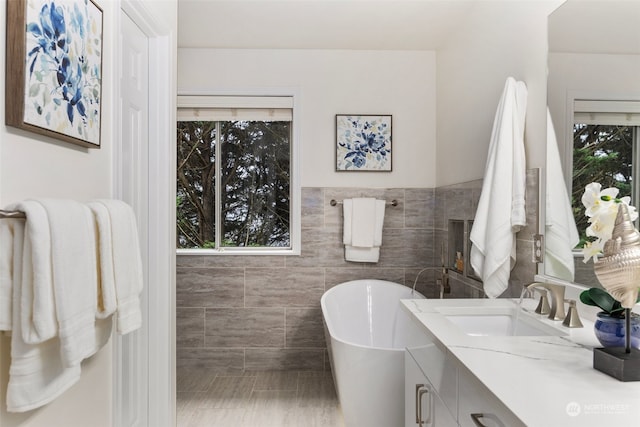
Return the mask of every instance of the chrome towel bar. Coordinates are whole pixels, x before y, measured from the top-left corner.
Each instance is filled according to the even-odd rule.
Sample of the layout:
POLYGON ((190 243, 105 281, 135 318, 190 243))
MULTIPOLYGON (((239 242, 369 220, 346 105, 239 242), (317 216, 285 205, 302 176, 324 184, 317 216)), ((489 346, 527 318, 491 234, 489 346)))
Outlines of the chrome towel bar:
POLYGON ((0 219, 14 218, 15 219, 26 219, 26 216, 24 212, 18 211, 13 211, 1 210, 0 208, 0 219))
MULTIPOLYGON (((343 204, 343 202, 341 201, 337 201, 334 199, 333 198, 330 202, 331 207, 332 206, 335 206, 339 204, 343 204)), ((398 201, 395 199, 394 198, 391 202, 385 203, 394 207, 395 207, 398 205, 398 201)))

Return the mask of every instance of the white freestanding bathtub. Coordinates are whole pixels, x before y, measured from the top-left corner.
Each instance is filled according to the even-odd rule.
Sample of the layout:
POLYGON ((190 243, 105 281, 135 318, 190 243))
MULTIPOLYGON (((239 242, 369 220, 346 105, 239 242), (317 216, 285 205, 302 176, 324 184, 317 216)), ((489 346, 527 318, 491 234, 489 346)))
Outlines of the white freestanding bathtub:
POLYGON ((400 299, 416 299, 425 297, 410 288, 396 283, 379 280, 357 280, 340 284, 326 291, 320 300, 333 376, 346 427, 395 427, 404 426, 404 349, 411 344, 412 330, 417 327, 400 305, 400 299))

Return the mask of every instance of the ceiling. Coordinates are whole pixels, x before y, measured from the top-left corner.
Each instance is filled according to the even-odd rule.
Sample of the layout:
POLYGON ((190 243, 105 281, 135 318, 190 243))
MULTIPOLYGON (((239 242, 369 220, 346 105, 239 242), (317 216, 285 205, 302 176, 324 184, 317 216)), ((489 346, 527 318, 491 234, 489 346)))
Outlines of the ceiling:
MULTIPOLYGON (((464 25, 465 18, 472 10, 475 3, 488 0, 178 0, 178 47, 258 49, 317 49, 434 50, 440 48, 459 26, 464 25)), ((640 0, 568 0, 551 15, 549 20, 550 50, 556 52, 601 53, 640 53, 640 0)))
POLYGON ((210 48, 301 49, 417 50, 436 50, 461 24, 477 0, 178 0, 178 47, 210 48))
POLYGON ((549 16, 549 51, 554 52, 629 54, 640 54, 640 0, 568 0, 549 16))

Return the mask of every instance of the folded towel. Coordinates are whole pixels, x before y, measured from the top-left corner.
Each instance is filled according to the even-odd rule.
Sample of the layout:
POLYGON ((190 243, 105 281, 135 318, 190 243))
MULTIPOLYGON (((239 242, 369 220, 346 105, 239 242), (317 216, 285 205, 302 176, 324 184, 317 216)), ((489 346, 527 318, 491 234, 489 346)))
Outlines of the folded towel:
POLYGON ((378 247, 366 248, 350 246, 346 245, 345 248, 345 260, 353 262, 362 262, 373 263, 378 262, 380 253, 380 248, 378 247))
POLYGON ((376 210, 375 205, 377 201, 373 198, 354 198, 352 201, 352 232, 351 245, 356 247, 365 248, 372 248, 374 245, 374 239, 376 220, 376 210))
MULTIPOLYGON (((12 260, 12 278, 13 288, 12 309, 11 362, 6 396, 7 410, 11 412, 22 412, 34 409, 50 402, 63 393, 80 379, 80 365, 68 368, 63 365, 61 358, 60 341, 56 338, 34 345, 27 344, 23 341, 21 328, 22 286, 22 257, 16 255, 12 260)), ((22 254, 25 229, 24 221, 15 220, 11 225, 13 230, 11 246, 14 254, 22 254)))
POLYGON ((525 84, 509 77, 506 82, 498 107, 494 121, 481 194, 470 237, 472 244, 470 262, 477 275, 482 279, 485 292, 489 297, 495 298, 507 289, 511 269, 515 264, 516 256, 515 247, 516 243, 515 234, 526 222, 525 206, 526 166, 524 147, 524 121, 526 113, 527 93, 525 84))
POLYGON ((554 126, 548 108, 547 109, 547 182, 552 184, 547 186, 546 196, 545 253, 545 274, 572 282, 575 274, 575 268, 573 250, 579 242, 579 234, 576 226, 561 164, 554 126))
POLYGON ((13 257, 14 225, 16 221, 22 221, 14 219, 4 219, 0 221, 0 331, 10 331, 12 328, 13 281, 12 283, 13 257))
POLYGON ((345 259, 348 261, 361 262, 377 262, 379 258, 385 210, 385 201, 371 198, 360 198, 358 199, 347 199, 343 201, 343 209, 344 225, 343 242, 345 245, 345 259))
POLYGON ((42 199, 37 201, 42 204, 48 216, 51 235, 51 254, 56 314, 61 345, 62 359, 65 366, 69 367, 78 365, 82 360, 92 355, 98 350, 97 345, 99 341, 96 329, 97 291, 96 241, 93 214, 87 206, 76 201, 55 199, 42 199))
POLYGON ((97 239, 97 252, 96 256, 97 260, 98 278, 98 305, 96 317, 100 319, 106 318, 116 312, 117 306, 117 299, 114 272, 114 268, 111 221, 108 209, 103 203, 97 202, 91 202, 87 204, 94 214, 97 239))
POLYGON ((353 205, 353 201, 350 199, 343 199, 343 245, 351 245, 352 239, 352 227, 353 219, 352 221, 353 205))
POLYGON ((21 287, 21 328, 24 342, 30 344, 41 343, 56 336, 58 332, 54 295, 52 269, 50 225, 47 214, 43 206, 36 201, 28 200, 9 205, 8 210, 24 212, 28 219, 25 225, 23 248, 22 253, 13 255, 22 258, 21 287))
POLYGON ((382 243, 382 239, 384 220, 385 214, 386 204, 385 200, 376 200, 375 205, 376 214, 375 218, 374 235, 374 247, 381 247, 382 243))
POLYGON ((138 234, 134 210, 124 202, 117 200, 98 200, 88 203, 95 215, 98 226, 100 254, 98 258, 100 264, 103 313, 108 314, 117 306, 117 329, 120 334, 126 334, 139 328, 142 323, 142 317, 139 296, 143 288, 144 281, 138 234))

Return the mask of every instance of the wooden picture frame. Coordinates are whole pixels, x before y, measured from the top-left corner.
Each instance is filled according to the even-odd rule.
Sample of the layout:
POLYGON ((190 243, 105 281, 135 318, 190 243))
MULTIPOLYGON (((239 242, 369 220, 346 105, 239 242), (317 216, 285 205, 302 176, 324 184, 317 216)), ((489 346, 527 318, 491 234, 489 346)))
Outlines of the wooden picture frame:
POLYGON ((392 115, 352 115, 336 114, 336 171, 392 172, 392 115))
POLYGON ((7 125, 89 148, 100 148, 101 132, 103 11, 93 0, 7 0, 6 78, 5 119, 7 125))

